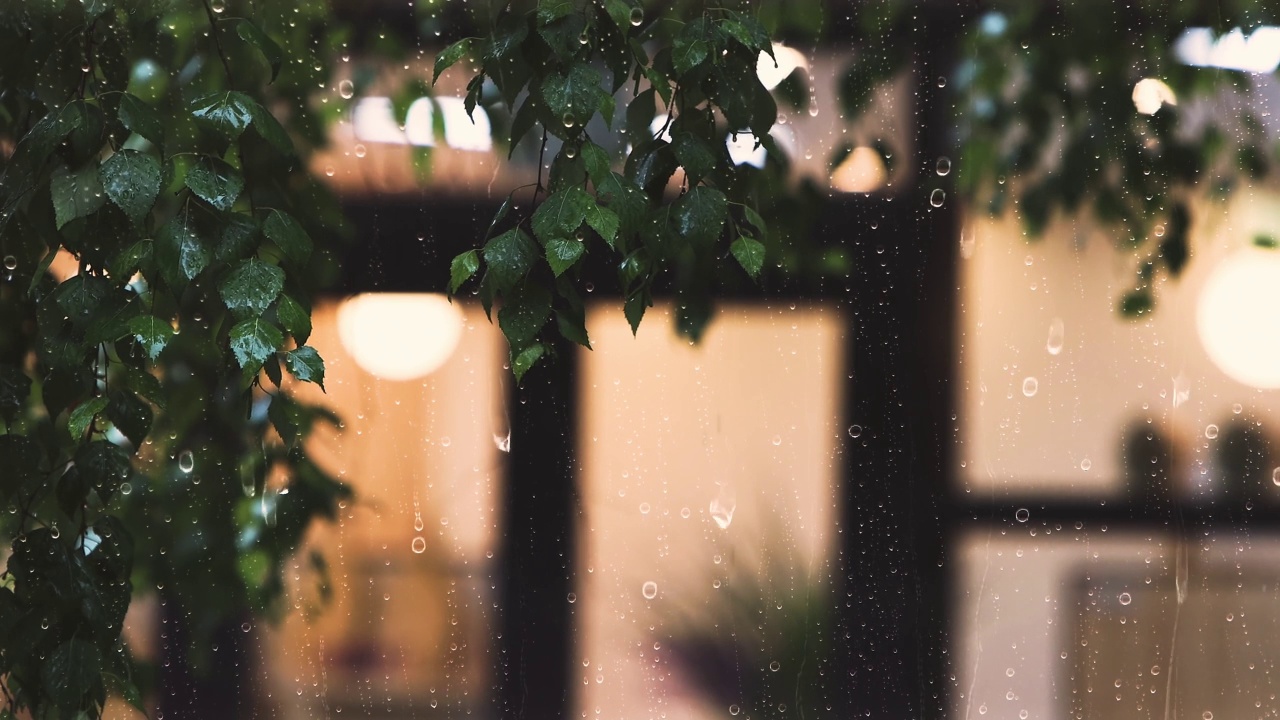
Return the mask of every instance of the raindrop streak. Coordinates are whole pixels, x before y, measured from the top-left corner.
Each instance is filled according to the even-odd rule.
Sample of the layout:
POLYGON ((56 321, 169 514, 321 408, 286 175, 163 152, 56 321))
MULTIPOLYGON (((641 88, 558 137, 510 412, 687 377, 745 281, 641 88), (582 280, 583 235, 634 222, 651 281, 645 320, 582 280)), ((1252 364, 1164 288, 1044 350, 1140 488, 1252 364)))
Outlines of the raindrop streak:
POLYGON ((951 163, 950 159, 944 156, 939 158, 937 161, 935 171, 938 176, 947 176, 951 170, 951 163))
POLYGON ((496 447, 500 452, 509 453, 511 448, 511 433, 509 430, 505 436, 500 436, 494 433, 493 438, 496 447))
POLYGON ((338 86, 339 95, 345 99, 351 99, 354 95, 354 83, 350 80, 341 80, 338 86))
POLYGON ((1057 356, 1062 352, 1064 345, 1065 328, 1064 323, 1061 318, 1054 318, 1050 323, 1046 349, 1050 355, 1057 356))
POLYGON ((180 453, 178 460, 179 468, 183 473, 191 473, 194 468, 194 458, 193 453, 189 450, 185 450, 180 453))
POLYGON ((411 546, 412 551, 416 554, 422 554, 426 548, 425 540, 421 536, 413 538, 411 546))
POLYGON ((711 501, 710 506, 710 513, 712 518, 721 529, 727 529, 731 523, 736 506, 736 502, 722 500, 719 496, 711 501))
POLYGON ((939 208, 944 204, 945 198, 945 192, 940 188, 938 188, 933 190, 930 196, 929 201, 932 207, 939 208))
POLYGON ((646 581, 642 587, 642 595, 647 599, 653 600, 657 594, 657 584, 653 581, 646 581))
POLYGON ((1020 523, 1025 523, 1029 520, 1030 514, 1028 509, 1024 508, 1019 508, 1015 513, 1015 519, 1020 523))
POLYGON ((1038 380, 1034 377, 1028 377, 1024 379, 1022 386, 1022 391, 1025 397, 1034 397, 1038 391, 1038 380))

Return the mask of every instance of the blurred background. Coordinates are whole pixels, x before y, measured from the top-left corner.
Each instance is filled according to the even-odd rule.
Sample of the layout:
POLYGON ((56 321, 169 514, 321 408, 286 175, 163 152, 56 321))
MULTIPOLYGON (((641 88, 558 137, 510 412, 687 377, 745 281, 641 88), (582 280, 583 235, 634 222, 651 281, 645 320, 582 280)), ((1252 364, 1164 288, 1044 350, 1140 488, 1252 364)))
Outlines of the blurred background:
MULTIPOLYGON (((475 300, 442 296, 450 257, 477 244, 502 198, 538 173, 535 143, 507 151, 502 107, 464 112, 466 72, 454 71, 428 90, 430 58, 459 33, 449 18, 399 3, 338 4, 337 18, 375 38, 408 43, 405 62, 379 65, 351 46, 323 91, 333 122, 311 168, 338 196, 356 241, 337 258, 342 282, 316 306, 313 344, 328 361, 328 392, 296 388, 343 419, 311 440, 318 463, 356 490, 335 524, 314 528, 306 542, 328 559, 323 578, 299 553, 287 590, 292 611, 276 626, 245 627, 252 699, 240 703, 243 716, 425 718, 1216 718, 1276 717, 1280 628, 1280 401, 1280 198, 1273 176, 1280 33, 1260 4, 1170 9, 1068 0, 1061 3, 761 3, 777 15, 779 67, 761 63, 782 103, 774 134, 784 159, 745 143, 729 146, 734 159, 780 178, 775 220, 790 232, 772 245, 761 287, 727 287, 701 343, 676 335, 671 298, 661 300, 633 338, 607 267, 589 296, 586 325, 594 348, 570 350, 514 385, 504 339, 475 300)), ((140 605, 132 619, 135 646, 165 655, 140 605)), ((196 707, 211 687, 192 679, 180 707, 196 707)))

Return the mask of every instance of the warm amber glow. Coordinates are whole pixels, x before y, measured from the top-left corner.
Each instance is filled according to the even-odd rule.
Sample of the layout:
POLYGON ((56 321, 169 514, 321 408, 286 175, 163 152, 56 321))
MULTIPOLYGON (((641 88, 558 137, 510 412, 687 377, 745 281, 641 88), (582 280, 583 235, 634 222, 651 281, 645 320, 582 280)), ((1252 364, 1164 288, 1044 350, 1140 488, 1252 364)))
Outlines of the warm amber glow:
POLYGON ((1163 105, 1167 104, 1172 106, 1177 105, 1177 99, 1172 89, 1163 81, 1153 78, 1144 78, 1135 85, 1131 96, 1138 113, 1149 115, 1154 115, 1163 105))
POLYGON ((1213 269, 1200 294, 1197 306, 1197 329, 1202 343, 1211 360, 1224 374, 1241 383, 1259 388, 1280 388, 1280 252, 1251 247, 1229 256, 1213 269))
POLYGON ((844 192, 859 192, 864 193, 873 192, 882 188, 888 180, 886 167, 879 153, 871 147, 861 146, 856 148, 834 170, 831 177, 831 184, 834 189, 844 192))
POLYGON ((338 330, 343 346, 365 371, 388 380, 411 380, 426 376, 445 363, 457 347, 464 323, 461 311, 442 294, 371 293, 358 295, 345 301, 338 311, 338 330))

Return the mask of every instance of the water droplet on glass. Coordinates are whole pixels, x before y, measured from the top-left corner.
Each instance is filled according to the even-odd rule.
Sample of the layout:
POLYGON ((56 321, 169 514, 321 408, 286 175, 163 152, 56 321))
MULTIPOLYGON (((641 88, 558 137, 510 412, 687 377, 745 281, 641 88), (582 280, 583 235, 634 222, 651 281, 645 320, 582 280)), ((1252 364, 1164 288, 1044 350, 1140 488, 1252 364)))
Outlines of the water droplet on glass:
POLYGON ((1273 482, 1276 486, 1280 486, 1280 467, 1273 469, 1272 478, 1273 482))
POLYGON ((935 171, 938 176, 944 176, 948 175, 951 169, 951 163, 950 159, 944 156, 939 158, 936 164, 935 171))
POLYGON ((338 91, 340 96, 345 99, 351 99, 354 95, 354 83, 350 80, 343 80, 339 82, 338 91))
POLYGON ((577 598, 576 593, 572 592, 569 592, 566 597, 568 603, 572 604, 576 602, 577 598))
POLYGON ((179 455, 178 461, 179 469, 185 473, 189 473, 193 471, 194 467, 194 457, 192 451, 188 450, 183 450, 179 455))
POLYGON ((1038 391, 1038 380, 1034 377, 1028 377, 1024 379, 1022 386, 1022 391, 1025 397, 1033 397, 1038 391))
POLYGON ((945 88, 947 84, 947 80, 945 76, 939 76, 937 80, 937 86, 940 88, 945 88))
POLYGON ((225 9, 225 0, 211 0, 210 7, 214 13, 222 13, 225 9))
POLYGON ((729 706, 729 714, 734 717, 740 713, 740 708, 737 704, 733 704, 729 706))
POLYGON ((1064 323, 1061 318, 1054 318, 1050 323, 1047 343, 1046 348, 1050 355, 1059 355, 1062 351, 1064 346, 1065 328, 1064 323))
POLYGON ((782 443, 782 439, 780 435, 775 435, 771 441, 774 446, 780 446, 782 443))
POLYGON ((18 261, 16 257, 10 254, 5 256, 3 260, 3 265, 5 269, 11 271, 16 269, 18 265, 18 261))
POLYGON ((1019 508, 1015 513, 1015 519, 1020 523, 1025 523, 1029 520, 1030 514, 1028 508, 1019 508))
POLYGON ((848 433, 851 438, 858 438, 862 434, 863 428, 859 425, 855 424, 848 427, 848 433))
POLYGON ((1161 224, 1157 224, 1153 231, 1154 235, 1158 238, 1163 237, 1165 233, 1165 226, 1161 224))
POLYGON ((932 207, 939 208, 944 204, 945 198, 945 193, 940 187, 932 191, 929 200, 932 207))
POLYGON ((721 529, 727 529, 732 521, 736 505, 733 501, 727 501, 718 497, 710 502, 710 513, 712 518, 721 529))
POLYGON ((657 594, 657 584, 653 581, 646 581, 642 587, 642 595, 647 599, 654 599, 657 594))
POLYGON ((496 434, 493 435, 494 443, 498 450, 505 453, 509 453, 511 448, 511 434, 509 430, 504 437, 496 434))
POLYGON ((637 6, 638 7, 633 7, 630 13, 630 22, 632 26, 638 26, 643 22, 644 16, 644 12, 642 8, 637 6))
POLYGON ((125 482, 120 485, 119 489, 119 493, 126 496, 132 494, 132 486, 129 482, 125 482))
POLYGON ((354 153, 357 158, 361 158, 365 157, 367 153, 367 147, 363 144, 356 144, 354 147, 354 153))
POLYGON ((416 514, 414 520, 413 525, 415 532, 421 532, 424 527, 424 522, 420 514, 416 514))
POLYGON ((770 671, 775 672, 779 671, 780 667, 779 661, 775 660, 770 662, 769 667, 770 671))
POLYGON ((1214 715, 1211 711, 1205 710, 1202 715, 1203 720, 1213 720, 1214 715))
POLYGON ((1209 439, 1213 439, 1217 438, 1219 433, 1219 427, 1215 424, 1210 424, 1205 428, 1204 433, 1205 437, 1209 439))
POLYGON ((242 632, 248 632, 252 629, 252 625, 248 622, 243 622, 241 627, 242 632))
POLYGON ((421 554, 425 552, 426 546, 425 540, 421 536, 413 538, 411 545, 412 551, 416 554, 421 554))
POLYGON ((691 511, 689 507, 685 507, 681 509, 680 514, 682 518, 687 519, 691 516, 691 511))
POLYGON ((1239 403, 1235 403, 1232 407, 1232 412, 1237 415, 1241 414, 1243 410, 1243 406, 1239 403))
POLYGON ((569 145, 564 148, 565 156, 569 159, 573 159, 577 157, 578 151, 577 146, 573 145, 569 145))
POLYGON ((576 123, 576 119, 572 113, 566 112, 562 118, 562 122, 565 128, 572 128, 576 123))
POLYGON ((1080 463, 1081 470, 1086 471, 1090 471, 1092 464, 1090 458, 1084 458, 1080 463))
POLYGON ((1128 606, 1132 602, 1132 598, 1129 592, 1122 592, 1118 597, 1119 603, 1124 606, 1128 606))
POLYGON ((646 515, 650 512, 651 508, 650 504, 647 502, 642 502, 639 507, 640 513, 646 515))

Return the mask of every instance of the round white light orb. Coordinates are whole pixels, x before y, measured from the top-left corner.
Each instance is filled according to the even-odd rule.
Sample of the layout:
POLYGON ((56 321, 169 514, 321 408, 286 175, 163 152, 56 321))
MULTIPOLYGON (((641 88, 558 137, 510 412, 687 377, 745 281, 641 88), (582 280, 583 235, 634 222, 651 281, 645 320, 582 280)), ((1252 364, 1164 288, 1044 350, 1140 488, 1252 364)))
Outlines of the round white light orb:
POLYGON ((1224 374, 1243 384, 1262 389, 1280 388, 1280 251, 1249 247, 1230 255, 1213 268, 1199 295, 1196 320, 1199 337, 1209 357, 1224 374))
POLYGON ((343 346, 361 368, 384 380, 405 381, 421 378, 438 369, 450 358, 459 343, 464 325, 464 318, 460 309, 441 294, 417 293, 368 293, 354 296, 344 301, 338 310, 338 333, 343 346))

